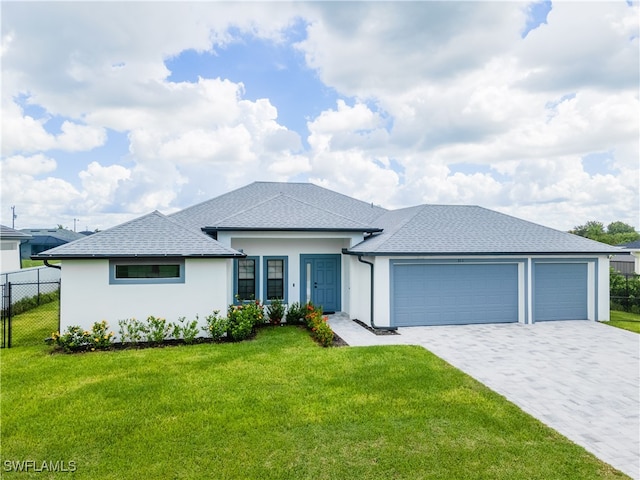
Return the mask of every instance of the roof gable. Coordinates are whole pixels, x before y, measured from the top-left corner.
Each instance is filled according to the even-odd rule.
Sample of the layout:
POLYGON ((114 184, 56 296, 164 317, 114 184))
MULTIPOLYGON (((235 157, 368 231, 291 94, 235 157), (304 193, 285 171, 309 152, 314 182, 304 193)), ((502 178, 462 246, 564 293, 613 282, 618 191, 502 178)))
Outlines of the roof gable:
POLYGON ((349 250, 354 253, 367 253, 375 255, 392 254, 422 254, 426 255, 461 254, 494 254, 607 253, 611 254, 620 253, 621 249, 536 224, 477 206, 423 205, 389 212, 380 218, 380 226, 384 229, 381 234, 375 235, 349 250))
POLYGON ((60 258, 93 258, 146 257, 227 257, 244 256, 239 252, 224 246, 202 232, 192 230, 156 211, 149 214, 92 235, 43 252, 33 257, 41 259, 60 258))

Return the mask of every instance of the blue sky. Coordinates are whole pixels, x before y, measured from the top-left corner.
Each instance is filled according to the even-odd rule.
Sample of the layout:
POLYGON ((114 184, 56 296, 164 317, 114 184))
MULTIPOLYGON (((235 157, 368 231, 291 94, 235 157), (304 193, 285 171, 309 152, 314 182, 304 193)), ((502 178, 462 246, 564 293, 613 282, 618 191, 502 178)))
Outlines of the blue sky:
POLYGON ((2 184, 0 222, 11 225, 11 206, 17 206, 16 228, 79 224, 80 228, 104 229, 156 209, 169 213, 256 180, 309 181, 391 209, 424 203, 477 204, 563 230, 590 220, 625 221, 638 227, 638 4, 623 2, 599 3, 503 2, 207 3, 2 3, 2 184))

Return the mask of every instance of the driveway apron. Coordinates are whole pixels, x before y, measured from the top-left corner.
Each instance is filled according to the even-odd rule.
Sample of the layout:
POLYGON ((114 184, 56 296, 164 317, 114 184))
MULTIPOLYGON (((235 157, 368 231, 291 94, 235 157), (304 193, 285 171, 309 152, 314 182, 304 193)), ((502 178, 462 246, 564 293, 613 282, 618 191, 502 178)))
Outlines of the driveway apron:
POLYGON ((640 479, 640 335, 591 321, 540 322, 532 325, 512 324, 445 326, 399 328, 399 335, 377 336, 350 320, 342 313, 329 318, 330 324, 336 333, 351 346, 406 344, 422 346, 502 395, 525 411, 611 465, 635 479, 640 479))

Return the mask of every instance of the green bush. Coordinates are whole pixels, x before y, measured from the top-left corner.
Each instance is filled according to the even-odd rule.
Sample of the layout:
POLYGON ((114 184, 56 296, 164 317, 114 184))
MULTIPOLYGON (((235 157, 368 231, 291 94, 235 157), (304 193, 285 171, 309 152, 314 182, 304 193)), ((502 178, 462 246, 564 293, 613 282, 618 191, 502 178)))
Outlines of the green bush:
POLYGON ((134 318, 129 319, 119 320, 119 332, 120 342, 125 343, 129 343, 136 345, 143 339, 147 332, 146 325, 142 322, 134 318))
POLYGON ((105 321, 100 322, 95 322, 92 327, 91 331, 84 330, 78 326, 70 326, 62 335, 58 332, 54 332, 52 336, 54 342, 66 352, 71 352, 89 350, 91 351, 109 349, 112 345, 113 332, 109 332, 109 324, 105 321))
POLYGON ((206 326, 203 330, 207 332, 214 340, 220 340, 226 334, 229 329, 229 321, 227 317, 222 317, 219 310, 215 310, 213 313, 205 317, 206 326))
POLYGON ((283 319, 285 315, 285 306, 281 299, 273 299, 267 307, 267 313, 270 323, 274 325, 279 325, 283 319))
POLYGON ((186 320, 186 317, 180 317, 177 323, 172 324, 173 331, 172 336, 176 339, 181 339, 187 344, 192 344, 200 331, 199 326, 199 318, 196 314, 196 319, 191 321, 190 322, 186 320))
POLYGON ((167 323, 166 319, 158 317, 152 316, 147 317, 146 333, 146 337, 148 342, 153 343, 160 343, 164 341, 169 335, 172 329, 172 323, 167 323))
POLYGON ((45 293, 21 299, 12 304, 11 309, 12 315, 18 315, 44 304, 58 300, 60 295, 60 290, 58 289, 53 292, 45 293))
POLYGON ((300 325, 304 323, 306 313, 304 307, 298 302, 292 302, 289 306, 286 312, 286 323, 293 325, 300 325))
POLYGON ((328 318, 322 314, 322 308, 315 306, 310 302, 305 305, 304 309, 306 312, 305 319, 308 327, 311 331, 311 335, 318 343, 324 347, 328 347, 332 345, 334 337, 334 333, 327 322, 328 318))
POLYGON ((231 339, 235 341, 240 341, 250 337, 253 332, 255 327, 264 323, 263 307, 259 300, 238 305, 229 305, 228 310, 228 334, 231 339))

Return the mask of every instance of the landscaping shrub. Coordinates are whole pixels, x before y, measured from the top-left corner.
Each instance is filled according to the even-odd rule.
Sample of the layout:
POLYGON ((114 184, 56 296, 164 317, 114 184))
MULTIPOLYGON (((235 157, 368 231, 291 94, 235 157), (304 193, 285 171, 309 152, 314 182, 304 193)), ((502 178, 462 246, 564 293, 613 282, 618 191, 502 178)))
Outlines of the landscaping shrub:
POLYGON ((328 318, 322 314, 322 308, 314 306, 312 303, 307 303, 305 306, 306 313, 305 317, 307 326, 311 331, 311 335, 318 343, 324 347, 327 347, 332 345, 334 337, 334 333, 327 322, 328 318))
POLYGON ((17 301, 11 305, 11 311, 12 315, 18 315, 35 308, 41 305, 55 301, 59 299, 60 289, 47 293, 41 293, 41 294, 25 298, 17 301))
POLYGON ((305 323, 305 317, 306 313, 305 308, 301 306, 299 302, 292 302, 289 306, 286 312, 286 323, 293 325, 300 325, 305 323))
POLYGON ((169 335, 172 329, 172 323, 167 323, 166 319, 152 316, 149 316, 147 320, 146 333, 145 331, 147 340, 151 343, 160 343, 164 341, 169 335))
POLYGON ((199 326, 199 318, 196 314, 196 319, 191 321, 190 322, 186 320, 186 317, 179 317, 178 322, 172 325, 173 331, 172 336, 176 339, 182 338, 185 344, 192 344, 200 331, 199 326))
POLYGON ((240 341, 250 337, 254 331, 254 328, 264 322, 264 314, 263 306, 259 300, 238 305, 229 305, 228 312, 228 334, 231 339, 235 341, 240 341))
POLYGON ((203 330, 207 332, 213 340, 219 340, 225 336, 229 328, 229 321, 227 317, 220 316, 219 310, 215 310, 213 313, 205 317, 206 326, 203 330))
POLYGON ((125 343, 131 343, 136 346, 143 338, 146 334, 147 330, 145 324, 133 318, 129 319, 119 320, 119 332, 120 342, 125 343))
POLYGON ((109 332, 109 327, 106 321, 95 322, 92 327, 91 331, 84 330, 78 326, 70 326, 62 335, 58 332, 53 332, 52 337, 53 341, 66 352, 70 352, 88 350, 102 350, 110 348, 112 345, 113 332, 109 332))
POLYGON ((279 325, 284 317, 285 315, 285 307, 281 299, 273 299, 267 307, 267 313, 270 323, 274 325, 279 325))

